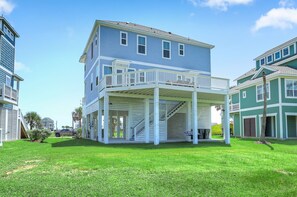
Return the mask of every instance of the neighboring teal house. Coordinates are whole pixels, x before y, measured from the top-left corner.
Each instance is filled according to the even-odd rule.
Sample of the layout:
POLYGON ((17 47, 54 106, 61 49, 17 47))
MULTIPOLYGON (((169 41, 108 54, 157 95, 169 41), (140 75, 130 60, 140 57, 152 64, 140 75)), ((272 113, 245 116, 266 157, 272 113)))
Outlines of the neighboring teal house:
POLYGON ((237 85, 230 90, 231 99, 230 114, 234 121, 234 132, 235 136, 246 137, 259 137, 261 132, 261 124, 263 109, 263 88, 262 73, 265 72, 267 79, 267 121, 266 136, 268 137, 280 139, 297 138, 297 55, 296 53, 297 37, 296 37, 264 53, 255 59, 256 67, 236 79, 237 85))

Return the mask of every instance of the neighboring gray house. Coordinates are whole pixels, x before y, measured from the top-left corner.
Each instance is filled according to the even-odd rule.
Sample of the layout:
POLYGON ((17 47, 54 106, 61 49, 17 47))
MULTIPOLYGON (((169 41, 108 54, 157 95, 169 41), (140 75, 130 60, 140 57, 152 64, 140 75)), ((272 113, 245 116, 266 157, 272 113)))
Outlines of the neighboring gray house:
POLYGON ((19 82, 24 80, 22 78, 14 73, 15 53, 15 38, 19 37, 18 33, 14 29, 4 17, 0 17, 0 141, 2 138, 3 141, 16 140, 27 136, 26 129, 27 131, 27 126, 24 120, 21 112, 18 106, 19 94, 19 82))
POLYGON ((54 130, 54 121, 50 118, 47 117, 43 118, 41 122, 43 127, 52 131, 54 130))

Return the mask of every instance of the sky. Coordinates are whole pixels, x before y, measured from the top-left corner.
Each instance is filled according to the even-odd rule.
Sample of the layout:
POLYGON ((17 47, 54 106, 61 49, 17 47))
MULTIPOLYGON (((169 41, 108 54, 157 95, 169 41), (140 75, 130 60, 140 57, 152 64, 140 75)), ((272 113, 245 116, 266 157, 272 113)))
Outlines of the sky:
MULTIPOLYGON (((253 59, 268 50, 288 40, 297 36, 297 0, 141 0, 90 0, 80 1, 58 0, 0 0, 0 12, 12 25, 21 36, 16 41, 16 73, 25 79, 21 84, 19 105, 23 113, 35 111, 43 117, 49 117, 58 122, 58 127, 65 125, 71 125, 71 112, 80 105, 83 94, 83 64, 78 62, 96 19, 124 21, 131 22, 172 32, 193 39, 215 45, 211 53, 211 67, 213 76, 229 78, 232 86, 234 79, 255 66, 253 59)), ((220 121, 218 116, 213 116, 212 122, 220 121)))

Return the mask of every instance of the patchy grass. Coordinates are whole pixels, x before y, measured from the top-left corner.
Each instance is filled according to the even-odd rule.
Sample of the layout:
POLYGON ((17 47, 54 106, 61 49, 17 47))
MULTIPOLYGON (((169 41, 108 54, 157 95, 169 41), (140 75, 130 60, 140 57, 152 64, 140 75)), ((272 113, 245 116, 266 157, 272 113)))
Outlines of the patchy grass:
POLYGON ((6 142, 0 150, 0 196, 297 196, 297 141, 271 141, 270 147, 262 144, 256 144, 254 140, 232 139, 231 146, 220 143, 201 143, 196 146, 189 143, 179 143, 163 144, 156 146, 149 144, 103 145, 89 140, 62 138, 49 138, 43 143, 33 143, 25 141, 6 142))

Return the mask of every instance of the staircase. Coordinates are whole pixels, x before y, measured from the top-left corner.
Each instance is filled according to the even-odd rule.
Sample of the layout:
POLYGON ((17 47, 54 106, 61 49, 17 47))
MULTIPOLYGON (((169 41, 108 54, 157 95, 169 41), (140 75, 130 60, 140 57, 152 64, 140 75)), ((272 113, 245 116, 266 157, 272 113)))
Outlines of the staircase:
MULTIPOLYGON (((131 136, 130 141, 135 141, 135 137, 137 137, 138 141, 144 141, 144 136, 145 122, 143 118, 142 120, 133 127, 131 127, 131 129, 133 133, 132 138, 131 136)), ((185 101, 181 101, 183 102, 180 102, 176 105, 169 111, 168 112, 166 116, 166 113, 162 114, 160 120, 160 125, 165 124, 166 120, 167 120, 173 116, 184 106, 186 102, 185 101)), ((150 131, 153 123, 153 114, 152 112, 149 116, 150 131)), ((150 132, 150 134, 152 133, 154 132, 150 132)))
POLYGON ((29 130, 25 119, 24 118, 22 113, 20 109, 19 112, 19 117, 21 129, 21 138, 28 138, 29 136, 29 134, 27 133, 29 130))

